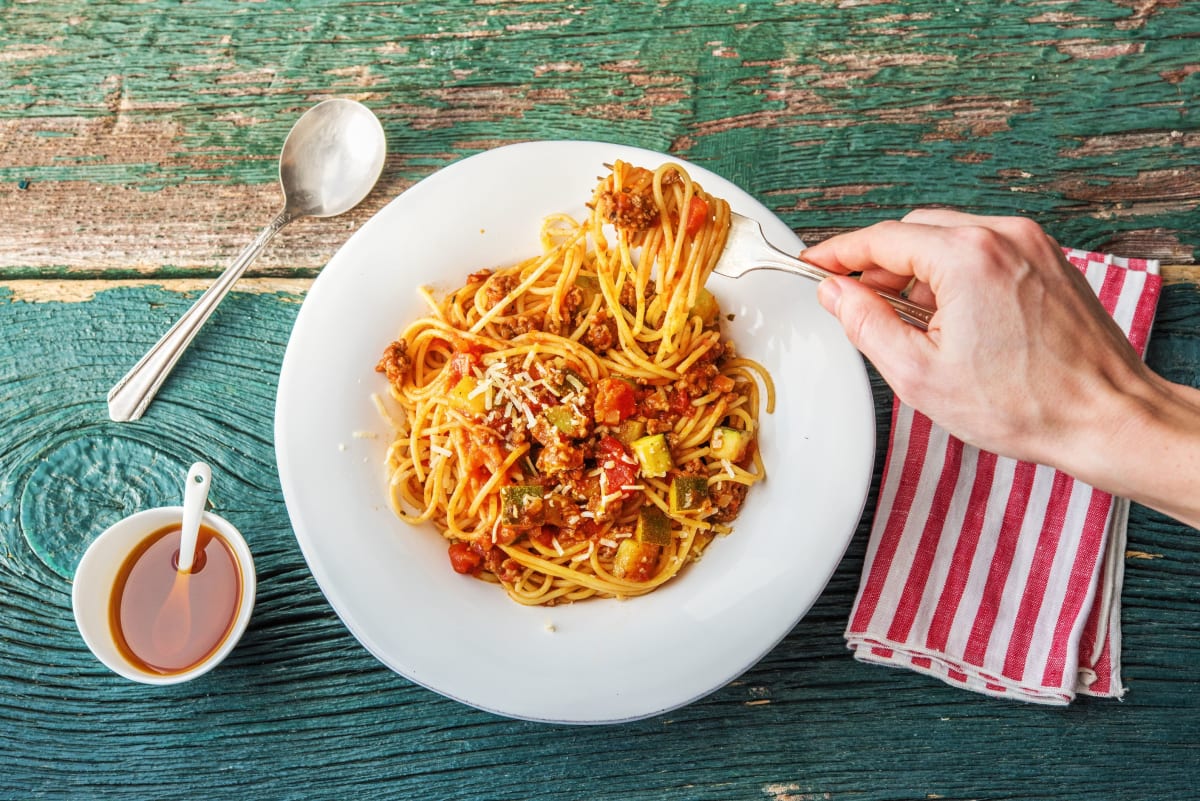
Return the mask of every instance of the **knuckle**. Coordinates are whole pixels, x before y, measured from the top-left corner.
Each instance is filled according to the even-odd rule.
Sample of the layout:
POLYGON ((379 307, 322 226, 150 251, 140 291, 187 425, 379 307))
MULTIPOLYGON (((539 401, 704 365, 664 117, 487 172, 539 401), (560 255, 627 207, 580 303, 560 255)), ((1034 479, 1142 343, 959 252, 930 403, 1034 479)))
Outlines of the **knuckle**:
POLYGON ((904 228, 905 223, 900 220, 892 219, 888 219, 872 224, 869 228, 882 236, 889 237, 893 235, 904 228))
POLYGON ((1012 262, 1013 247, 1004 235, 991 227, 981 226, 966 226, 956 230, 960 248, 968 255, 966 266, 972 268, 982 275, 992 274, 996 271, 1004 272, 1012 262))
POLYGON ((1005 220, 1010 237, 1019 242, 1039 244, 1047 237, 1044 229, 1032 219, 1024 217, 1012 217, 1005 220))
POLYGON ((954 232, 962 245, 985 254, 990 255, 1001 249, 1004 238, 995 230, 985 226, 973 225, 959 227, 954 232))

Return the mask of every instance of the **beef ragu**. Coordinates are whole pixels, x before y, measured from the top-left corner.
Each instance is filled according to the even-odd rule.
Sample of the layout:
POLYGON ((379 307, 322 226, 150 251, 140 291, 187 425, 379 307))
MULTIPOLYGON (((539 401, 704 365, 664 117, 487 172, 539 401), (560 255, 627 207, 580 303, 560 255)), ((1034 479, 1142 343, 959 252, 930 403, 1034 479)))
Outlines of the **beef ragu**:
POLYGON ((411 324, 384 350, 378 366, 403 414, 387 461, 397 514, 413 523, 432 519, 446 537, 453 570, 499 582, 520 603, 539 604, 643 594, 660 585, 701 554, 715 535, 728 533, 753 483, 764 478, 756 442, 761 382, 769 405, 773 390, 762 367, 737 355, 733 344, 722 337, 719 304, 703 285, 728 232, 728 205, 705 192, 674 164, 653 171, 618 162, 593 193, 586 221, 554 216, 543 224, 544 253, 509 268, 474 271, 462 287, 439 301, 427 296, 433 312, 411 324))

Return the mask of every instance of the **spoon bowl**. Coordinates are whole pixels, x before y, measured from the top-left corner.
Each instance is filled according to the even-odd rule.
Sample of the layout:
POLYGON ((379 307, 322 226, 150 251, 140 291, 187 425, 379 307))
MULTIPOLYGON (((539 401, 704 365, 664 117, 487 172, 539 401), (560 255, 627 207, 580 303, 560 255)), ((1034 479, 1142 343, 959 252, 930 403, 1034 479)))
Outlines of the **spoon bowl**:
POLYGON ((280 181, 284 196, 284 208, 145 355, 107 394, 110 419, 120 422, 140 419, 186 348, 230 289, 280 229, 300 217, 332 217, 353 209, 369 194, 381 173, 386 153, 386 140, 381 123, 369 109, 354 100, 336 98, 320 102, 299 118, 286 139, 280 157, 280 181))
POLYGON ((325 101, 308 110, 295 125, 285 141, 280 158, 279 173, 286 209, 298 216, 329 217, 343 214, 358 205, 376 183, 382 170, 386 153, 386 141, 382 127, 376 116, 362 104, 344 98, 325 101))

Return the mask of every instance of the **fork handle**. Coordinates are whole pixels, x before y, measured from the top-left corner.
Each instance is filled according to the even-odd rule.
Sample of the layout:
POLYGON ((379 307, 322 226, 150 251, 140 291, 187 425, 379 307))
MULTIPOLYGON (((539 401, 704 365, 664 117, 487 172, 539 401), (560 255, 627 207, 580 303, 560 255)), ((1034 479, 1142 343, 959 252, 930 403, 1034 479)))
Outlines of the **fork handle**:
MULTIPOLYGON (((770 258, 758 258, 755 267, 782 271, 800 275, 818 281, 836 275, 809 262, 775 251, 770 258)), ((879 288, 872 288, 875 293, 889 303, 897 313, 901 319, 923 330, 927 330, 934 312, 899 295, 879 288)))

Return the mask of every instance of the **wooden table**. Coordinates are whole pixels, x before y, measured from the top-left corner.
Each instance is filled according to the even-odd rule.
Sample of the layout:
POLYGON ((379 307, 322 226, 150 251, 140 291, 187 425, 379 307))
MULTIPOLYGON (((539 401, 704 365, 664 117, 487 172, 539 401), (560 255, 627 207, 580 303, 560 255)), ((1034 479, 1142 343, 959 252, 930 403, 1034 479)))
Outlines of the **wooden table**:
MULTIPOLYGON (((807 799, 1200 798, 1200 576, 1197 532, 1135 505, 1125 571, 1124 702, 1083 699, 1062 710, 986 699, 913 674, 855 663, 840 636, 859 577, 874 498, 845 559, 812 612, 757 667, 700 702, 658 718, 615 727, 573 728, 503 720, 434 695, 380 666, 344 629, 311 578, 288 524, 271 447, 274 389, 285 344, 309 282, 343 241, 390 198, 447 163, 490 147, 533 138, 603 139, 666 151, 698 162, 748 189, 810 241, 929 204, 1035 216, 1064 244, 1164 260, 1166 281, 1147 361, 1172 380, 1200 383, 1197 207, 1200 203, 1200 6, 1180 0, 708 2, 255 2, 5 2, 0 37, 0 797, 13 798, 205 798, 807 799), (70 577, 85 545, 111 522, 138 509, 175 502, 186 466, 201 457, 218 473, 213 505, 246 533, 260 566, 260 600, 248 633, 229 661, 201 681, 153 690, 118 679, 89 655, 72 623, 70 577), (359 98, 380 115, 391 149, 379 188, 357 211, 336 220, 301 222, 283 232, 206 327, 141 423, 110 423, 104 393, 279 208, 275 158, 292 121, 311 103, 330 96, 359 98)), ((889 390, 874 377, 877 406, 886 410, 889 390)), ((888 418, 878 415, 881 460, 888 418)))

